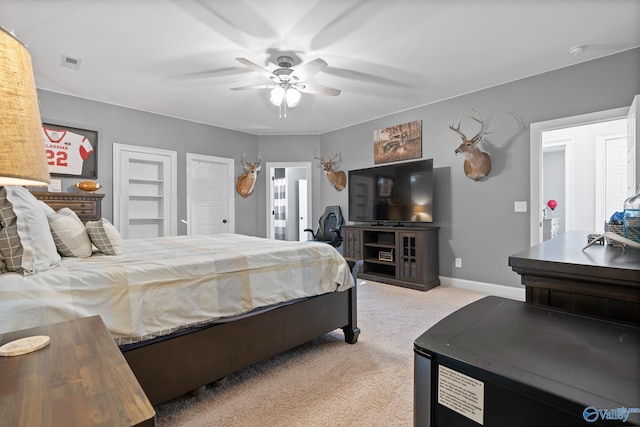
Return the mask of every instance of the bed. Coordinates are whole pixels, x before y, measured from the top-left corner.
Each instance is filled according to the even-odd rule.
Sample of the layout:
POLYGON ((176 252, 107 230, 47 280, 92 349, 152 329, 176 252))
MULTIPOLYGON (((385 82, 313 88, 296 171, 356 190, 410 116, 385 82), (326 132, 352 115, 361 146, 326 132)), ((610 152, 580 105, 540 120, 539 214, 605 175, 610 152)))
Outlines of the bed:
POLYGON ((352 266, 330 245, 311 242, 286 242, 234 234, 221 234, 213 236, 181 236, 162 238, 121 240, 122 254, 108 256, 95 251, 89 258, 62 257, 55 267, 33 274, 5 273, 0 275, 0 333, 94 315, 101 316, 152 404, 156 405, 220 379, 238 370, 339 328, 343 330, 346 342, 353 344, 358 340, 356 290, 352 266))

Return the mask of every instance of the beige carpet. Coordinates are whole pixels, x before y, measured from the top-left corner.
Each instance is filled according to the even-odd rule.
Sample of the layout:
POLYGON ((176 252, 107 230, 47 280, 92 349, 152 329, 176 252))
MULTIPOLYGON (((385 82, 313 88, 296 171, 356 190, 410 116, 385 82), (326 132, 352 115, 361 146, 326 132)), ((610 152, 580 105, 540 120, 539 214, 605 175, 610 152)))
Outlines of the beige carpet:
POLYGON ((457 309, 485 295, 452 287, 440 287, 424 292, 371 282, 363 282, 358 289, 358 322, 362 332, 356 345, 344 343, 342 332, 338 330, 302 346, 229 376, 221 386, 208 388, 198 396, 184 396, 157 407, 157 426, 164 426, 411 426, 413 414, 413 342, 428 328, 457 309))

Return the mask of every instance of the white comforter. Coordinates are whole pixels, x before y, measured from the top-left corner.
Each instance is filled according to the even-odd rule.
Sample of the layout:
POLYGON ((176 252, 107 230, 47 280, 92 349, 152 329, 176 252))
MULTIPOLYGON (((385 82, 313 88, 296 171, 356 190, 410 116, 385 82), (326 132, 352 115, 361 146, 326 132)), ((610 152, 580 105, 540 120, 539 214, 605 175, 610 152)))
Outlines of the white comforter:
POLYGON ((117 342, 121 344, 143 340, 173 332, 178 329, 248 312, 254 309, 300 298, 349 289, 354 284, 348 265, 339 253, 330 245, 310 242, 285 242, 234 234, 222 234, 213 236, 181 236, 164 238, 124 240, 124 254, 117 256, 94 255, 89 258, 64 258, 59 267, 31 276, 8 273, 0 274, 0 333, 99 314, 117 342))

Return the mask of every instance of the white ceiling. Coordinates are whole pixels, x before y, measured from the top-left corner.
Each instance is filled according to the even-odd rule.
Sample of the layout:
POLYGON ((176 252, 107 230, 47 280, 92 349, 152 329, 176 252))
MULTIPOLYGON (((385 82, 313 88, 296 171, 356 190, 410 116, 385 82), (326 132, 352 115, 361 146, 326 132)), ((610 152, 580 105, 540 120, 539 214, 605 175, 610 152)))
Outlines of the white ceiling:
POLYGON ((260 135, 322 133, 408 109, 640 46, 640 0, 197 0, 1 0, 0 5, 0 25, 14 32, 30 49, 38 88, 260 135), (330 64, 308 81, 343 90, 338 97, 304 94, 299 105, 284 118, 278 118, 278 109, 268 102, 268 90, 230 91, 231 87, 269 83, 266 78, 234 60, 243 57, 271 70, 276 68, 275 59, 281 52, 289 52, 299 64, 321 57, 330 64), (81 60, 79 71, 61 66, 64 55, 81 60), (573 57, 568 50, 575 45, 586 45, 583 54, 573 57))

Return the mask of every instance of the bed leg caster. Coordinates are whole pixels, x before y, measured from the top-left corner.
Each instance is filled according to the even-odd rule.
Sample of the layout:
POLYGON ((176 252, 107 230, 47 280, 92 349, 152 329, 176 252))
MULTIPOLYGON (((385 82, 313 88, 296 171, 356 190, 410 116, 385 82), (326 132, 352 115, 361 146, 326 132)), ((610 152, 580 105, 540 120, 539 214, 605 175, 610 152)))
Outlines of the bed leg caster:
POLYGON ((350 344, 355 344, 357 341, 360 333, 360 329, 356 327, 355 328, 345 327, 343 329, 342 327, 345 337, 345 342, 349 343, 350 344))

